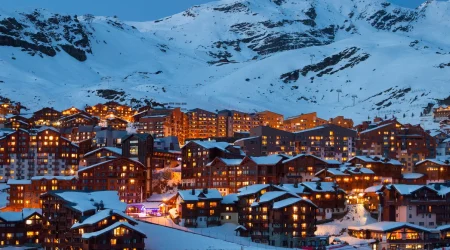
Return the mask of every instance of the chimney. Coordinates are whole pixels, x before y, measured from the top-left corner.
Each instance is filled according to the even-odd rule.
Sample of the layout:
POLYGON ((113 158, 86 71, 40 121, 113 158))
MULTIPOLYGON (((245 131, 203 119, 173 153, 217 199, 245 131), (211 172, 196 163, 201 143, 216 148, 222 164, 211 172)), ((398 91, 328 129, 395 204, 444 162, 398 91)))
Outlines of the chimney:
POLYGON ((298 188, 298 181, 295 181, 294 186, 293 184, 294 188, 298 188))
POLYGON ((192 195, 195 195, 195 189, 193 188, 191 192, 192 195))
POLYGON ((208 188, 203 188, 203 192, 204 194, 208 194, 208 188))
POLYGON ((113 145, 113 130, 111 126, 108 126, 106 130, 106 146, 108 147, 112 147, 113 145))

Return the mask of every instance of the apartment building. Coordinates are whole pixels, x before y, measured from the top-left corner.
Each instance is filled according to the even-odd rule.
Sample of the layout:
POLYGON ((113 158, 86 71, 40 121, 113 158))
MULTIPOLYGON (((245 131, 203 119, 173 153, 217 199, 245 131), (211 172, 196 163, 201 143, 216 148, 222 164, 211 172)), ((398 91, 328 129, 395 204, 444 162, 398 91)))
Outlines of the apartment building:
POLYGON ((61 136, 60 132, 56 129, 51 127, 41 127, 40 129, 32 131, 21 130, 13 131, 0 131, 0 179, 4 180, 13 179, 29 179, 34 176, 72 175, 78 169, 78 146, 67 139, 61 136))
POLYGON ((355 155, 356 148, 355 147, 355 141, 357 137, 357 133, 355 130, 349 129, 333 124, 325 124, 314 128, 306 129, 294 133, 295 137, 295 146, 297 153, 306 154, 311 154, 327 160, 336 160, 342 162, 346 161, 355 155))
POLYGON ((216 113, 211 112, 201 109, 196 108, 196 109, 189 110, 186 114, 188 123, 187 128, 187 133, 186 137, 189 139, 203 139, 217 137, 218 135, 217 131, 218 127, 218 118, 216 113))
POLYGON ((309 129, 329 123, 327 121, 318 117, 316 112, 311 112, 313 113, 302 114, 297 116, 289 117, 288 118, 284 120, 284 124, 283 124, 285 132, 286 131, 293 132, 297 132, 303 130, 309 129))
POLYGON ((259 126, 254 128, 250 129, 250 133, 249 137, 240 139, 235 141, 234 144, 240 146, 245 153, 250 156, 261 156, 275 154, 284 154, 291 155, 295 153, 295 135, 292 133, 277 129, 267 126, 259 126))
POLYGON ((377 156, 356 156, 348 160, 348 165, 357 167, 362 168, 366 168, 371 170, 376 174, 372 179, 376 182, 373 184, 392 183, 398 183, 402 176, 402 170, 403 164, 397 160, 385 158, 377 156))

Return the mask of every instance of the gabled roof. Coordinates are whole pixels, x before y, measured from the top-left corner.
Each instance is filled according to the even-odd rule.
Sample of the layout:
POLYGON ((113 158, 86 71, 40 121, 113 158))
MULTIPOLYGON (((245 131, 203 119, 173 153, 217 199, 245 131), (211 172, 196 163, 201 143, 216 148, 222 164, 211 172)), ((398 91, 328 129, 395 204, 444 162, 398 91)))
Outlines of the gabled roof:
POLYGON ((386 164, 396 165, 403 166, 403 165, 400 161, 393 159, 389 159, 379 156, 355 156, 348 160, 348 162, 350 162, 355 159, 358 159, 365 162, 370 163, 375 163, 380 162, 386 164))
POLYGON ((92 165, 84 167, 85 168, 80 168, 78 171, 78 173, 83 172, 90 169, 97 167, 104 164, 112 164, 116 161, 122 161, 122 160, 131 162, 132 163, 136 164, 144 168, 146 168, 147 167, 140 162, 129 158, 121 157, 122 158, 117 158, 102 162, 92 165))
POLYGON ((42 215, 41 209, 33 209, 25 208, 20 212, 0 212, 0 219, 4 220, 2 221, 15 222, 22 221, 30 217, 35 214, 38 214, 39 216, 43 216, 42 215))
POLYGON ((405 179, 419 179, 425 176, 423 175, 425 174, 417 173, 404 173, 403 175, 402 173, 402 178, 405 179))
POLYGON ((109 151, 116 154, 122 155, 122 150, 121 148, 109 147, 101 147, 103 148, 99 148, 86 153, 83 157, 85 157, 93 154, 99 151, 104 150, 109 151))
POLYGON ((396 190, 402 195, 410 195, 420 189, 425 188, 426 188, 432 191, 437 192, 436 190, 426 185, 417 185, 399 184, 394 184, 390 185, 390 188, 394 188, 396 190))
POLYGON ((122 139, 122 142, 130 138, 131 137, 135 136, 139 138, 137 139, 143 140, 147 140, 149 136, 150 137, 153 135, 146 133, 136 133, 134 134, 129 134, 125 135, 122 139))
POLYGON ((253 137, 248 137, 239 139, 234 142, 235 143, 237 143, 243 141, 251 140, 256 139, 261 137, 259 136, 251 136, 253 137))
POLYGON ((74 229, 88 225, 92 225, 105 219, 113 215, 118 215, 136 224, 138 223, 138 222, 124 213, 120 211, 111 209, 104 209, 106 210, 101 210, 89 217, 80 222, 78 222, 72 225, 71 229, 74 229))
POLYGON ((384 124, 370 129, 365 130, 359 133, 362 134, 367 133, 373 131, 386 127, 395 123, 386 123, 388 124, 384 124))
POLYGON ((289 206, 298 202, 305 202, 310 204, 316 208, 318 208, 318 206, 314 204, 311 200, 302 198, 291 197, 293 198, 289 198, 279 201, 275 202, 273 205, 273 209, 277 209, 284 208, 284 207, 289 206))
MULTIPOLYGON (((270 192, 265 192, 259 199, 258 203, 263 203, 271 201, 286 194, 288 194, 288 192, 284 191, 268 191, 270 192)), ((294 197, 298 197, 298 196, 294 194, 290 194, 294 197)))
POLYGON ((365 189, 364 192, 365 193, 373 193, 380 192, 386 187, 383 185, 375 185, 377 186, 372 186, 365 189))
POLYGON ((367 230, 381 232, 388 232, 396 230, 405 227, 422 231, 426 232, 430 232, 430 229, 424 227, 409 223, 403 222, 397 222, 386 221, 382 222, 379 222, 362 226, 349 226, 347 229, 360 231, 361 230, 367 230))
MULTIPOLYGON (((311 190, 315 192, 335 192, 334 185, 334 183, 333 182, 303 182, 300 184, 311 190), (318 184, 320 183, 320 187, 318 184)), ((344 193, 346 192, 340 188, 338 188, 338 190, 344 193)))
POLYGON ((49 180, 72 180, 77 179, 77 176, 35 176, 30 179, 32 180, 44 180, 42 179, 49 180))
POLYGON ((255 194, 256 193, 270 186, 269 184, 256 184, 252 185, 240 188, 239 190, 238 188, 238 197, 255 194))
POLYGON ((287 191, 293 193, 297 194, 301 194, 305 193, 305 186, 301 185, 301 183, 296 184, 298 185, 294 184, 282 184, 275 186, 278 189, 287 191))
POLYGON ((191 143, 194 143, 198 145, 207 149, 211 149, 216 148, 223 151, 227 151, 228 150, 226 148, 232 144, 225 142, 218 142, 214 140, 208 141, 194 140, 186 143, 183 147, 191 143))
POLYGON ((243 159, 232 159, 222 158, 216 157, 213 161, 207 164, 206 166, 212 166, 213 162, 218 161, 220 161, 224 163, 225 165, 230 166, 237 166, 241 164, 242 160, 243 159))
POLYGON ((202 189, 196 189, 192 190, 179 190, 178 193, 183 200, 186 201, 195 201, 211 199, 216 200, 222 200, 222 196, 218 190, 216 189, 209 189, 208 188, 207 193, 204 193, 202 189), (194 190, 194 194, 192 193, 194 190))
POLYGON ((328 169, 323 169, 319 171, 314 175, 317 176, 326 171, 327 172, 335 176, 350 176, 349 174, 345 173, 338 168, 326 168, 328 169))
POLYGON ((8 179, 7 184, 8 185, 31 185, 31 180, 20 180, 12 179, 8 179))
POLYGON ((323 159, 313 155, 309 154, 300 154, 298 155, 297 155, 288 159, 284 160, 282 163, 284 164, 297 159, 303 157, 312 157, 317 159, 325 163, 329 163, 323 159))
POLYGON ((279 163, 284 159, 282 156, 276 155, 267 155, 269 156, 252 157, 248 157, 258 165, 275 165, 279 163))
POLYGON ((126 222, 116 222, 110 226, 103 229, 95 232, 87 233, 82 234, 82 239, 88 239, 97 237, 103 234, 111 231, 119 227, 125 227, 131 230, 139 233, 144 236, 145 239, 146 237, 146 236, 144 232, 126 222))
POLYGON ((434 159, 427 159, 420 161, 415 164, 416 166, 426 162, 429 162, 434 163, 438 165, 446 166, 450 166, 450 164, 446 164, 444 160, 440 158, 436 158, 434 159))
POLYGON ((103 204, 104 209, 115 209, 121 211, 125 211, 126 207, 126 203, 120 201, 119 196, 117 191, 95 191, 91 192, 77 191, 50 191, 42 195, 43 196, 50 195, 59 197, 66 202, 66 206, 73 209, 83 213, 87 211, 96 210, 97 208, 96 204, 104 203, 103 204))
POLYGON ((229 194, 225 196, 223 196, 223 198, 221 202, 221 204, 235 204, 238 200, 238 194, 234 193, 230 194, 229 194))

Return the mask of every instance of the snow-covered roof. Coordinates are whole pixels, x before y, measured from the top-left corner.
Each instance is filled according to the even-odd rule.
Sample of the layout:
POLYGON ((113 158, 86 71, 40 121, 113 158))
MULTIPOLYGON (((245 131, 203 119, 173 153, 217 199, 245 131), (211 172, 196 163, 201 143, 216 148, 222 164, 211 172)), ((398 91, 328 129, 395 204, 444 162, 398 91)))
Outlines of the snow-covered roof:
POLYGON ((379 222, 362 226, 349 226, 348 229, 353 230, 358 230, 356 231, 363 230, 367 230, 381 232, 387 232, 391 231, 405 227, 413 228, 419 230, 427 232, 430 232, 430 229, 424 227, 409 223, 403 222, 397 222, 385 221, 383 222, 379 222))
POLYGON ((404 173, 403 175, 402 173, 402 178, 405 179, 418 179, 423 177, 424 175, 425 174, 417 173, 404 173))
POLYGON ((446 224, 448 225, 442 225, 437 227, 436 230, 441 231, 446 231, 450 230, 450 224, 446 224))
POLYGON ((256 184, 252 185, 240 188, 239 190, 238 188, 238 197, 243 196, 254 194, 270 186, 269 184, 256 184))
POLYGON ((234 142, 235 143, 237 143, 243 141, 255 139, 261 137, 259 136, 251 136, 253 137, 248 137, 239 139, 234 142))
POLYGON ((349 176, 349 174, 345 173, 338 168, 326 168, 328 169, 323 169, 319 171, 315 174, 315 176, 320 175, 322 173, 326 171, 331 174, 335 176, 349 176))
POLYGON ((274 165, 280 162, 283 158, 282 156, 276 155, 267 155, 269 156, 251 157, 249 158, 254 161, 256 164, 261 165, 274 165))
POLYGON ((32 180, 44 180, 42 179, 49 180, 72 180, 77 178, 77 176, 35 176, 30 179, 32 180))
POLYGON ((385 185, 375 185, 377 186, 372 186, 365 189, 364 192, 365 193, 371 193, 380 192, 381 190, 384 186, 385 185))
POLYGON ((318 126, 313 128, 312 128, 299 131, 295 132, 294 133, 294 134, 298 134, 312 131, 322 129, 326 127, 322 126, 318 126))
POLYGON ((437 158, 435 159, 426 159, 418 162, 414 165, 419 165, 423 163, 428 162, 434 163, 438 165, 446 166, 450 166, 450 164, 446 164, 445 161, 445 159, 437 158))
POLYGON ((240 225, 238 225, 235 230, 235 231, 242 230, 247 231, 247 230, 244 226, 240 225))
POLYGON ((301 185, 301 183, 299 183, 298 185, 297 183, 297 187, 295 187, 296 185, 294 184, 285 184, 276 186, 278 189, 285 190, 289 192, 297 194, 301 194, 305 193, 304 188, 305 190, 305 186, 301 185))
POLYGON ((94 154, 99 151, 104 150, 106 150, 116 154, 122 155, 122 150, 121 148, 109 147, 101 147, 103 148, 99 148, 86 153, 83 157, 84 157, 94 154))
POLYGON ((119 200, 119 196, 117 191, 95 191, 91 192, 75 191, 53 191, 46 193, 49 194, 55 195, 68 202, 67 205, 72 208, 81 212, 84 212, 97 209, 95 204, 99 204, 103 202, 104 209, 113 209, 121 211, 125 211, 127 205, 119 200))
POLYGON ((5 221, 12 222, 21 221, 27 218, 35 213, 37 213, 41 215, 41 209, 36 209, 24 208, 22 211, 18 212, 0 212, 0 219, 1 219, 5 221))
POLYGON ((214 140, 208 141, 192 140, 194 141, 189 141, 185 146, 190 143, 194 143, 199 145, 200 146, 205 148, 208 149, 216 148, 222 150, 222 151, 226 151, 226 149, 230 144, 226 142, 218 142, 214 140))
POLYGON ((223 204, 235 204, 238 200, 238 194, 234 193, 230 194, 229 194, 225 196, 224 196, 221 202, 223 204))
POLYGON ((217 199, 222 200, 222 196, 220 192, 216 189, 209 189, 208 188, 207 193, 204 193, 202 189, 196 189, 192 190, 179 190, 178 193, 183 200, 186 201, 197 201, 205 199, 217 199), (194 194, 192 193, 194 190, 194 194))
POLYGON ((355 156, 348 160, 348 162, 352 161, 354 159, 358 159, 368 163, 372 163, 381 162, 387 164, 396 165, 400 165, 400 166, 404 165, 399 161, 394 159, 387 159, 383 157, 379 156, 355 156), (376 157, 377 159, 374 158, 376 157))
POLYGON ((368 168, 364 168, 350 167, 343 167, 342 166, 341 171, 346 171, 352 174, 375 174, 374 171, 368 168))
POLYGON ((23 180, 9 179, 7 182, 8 185, 31 185, 31 180, 23 180))
POLYGON ((377 130, 381 128, 386 127, 393 124, 394 123, 386 123, 388 124, 384 124, 370 129, 365 130, 359 133, 362 134, 366 133, 377 130))
POLYGON ((283 161, 283 163, 287 163, 291 161, 295 160, 302 157, 312 157, 317 159, 325 163, 326 163, 328 162, 323 159, 318 157, 310 154, 299 154, 295 156, 290 158, 283 161))
POLYGON ((78 222, 72 225, 71 229, 73 229, 88 225, 92 225, 105 219, 112 215, 118 215, 124 218, 137 224, 138 222, 124 213, 120 211, 111 209, 104 209, 106 210, 101 210, 89 217, 80 222, 78 222))
POLYGON ((101 165, 106 164, 110 164, 115 161, 121 160, 125 160, 133 162, 135 164, 140 165, 140 166, 145 168, 145 167, 141 162, 140 163, 136 157, 136 159, 132 158, 116 158, 102 162, 97 163, 92 165, 81 168, 78 171, 78 173, 85 171, 89 169, 94 168, 101 165))
POLYGON ((119 227, 125 227, 132 230, 140 233, 144 235, 145 235, 145 233, 139 229, 133 226, 127 222, 117 222, 101 230, 95 232, 87 233, 82 234, 82 239, 88 239, 97 237, 105 233, 115 229, 119 227))
POLYGON ((389 187, 395 188, 401 195, 409 195, 418 190, 425 187, 429 189, 434 190, 434 189, 425 185, 417 185, 399 184, 393 184, 389 187))
POLYGON ((177 195, 177 193, 175 192, 171 193, 155 194, 152 194, 148 199, 147 197, 147 201, 152 202, 163 202, 171 199, 177 195))
POLYGON ((339 165, 342 163, 340 161, 332 159, 328 159, 330 160, 325 160, 325 162, 327 162, 329 164, 335 165, 339 165))
POLYGON ((293 198, 289 198, 279 201, 275 202, 273 205, 273 209, 278 209, 283 208, 285 207, 296 203, 302 201, 306 202, 312 205, 317 208, 317 207, 313 202, 308 199, 307 199, 292 197, 293 198))
POLYGON ((286 194, 288 193, 285 191, 270 191, 265 193, 260 197, 258 202, 261 203, 268 202, 273 200, 277 198, 286 194))
MULTIPOLYGON (((300 184, 310 189, 315 192, 333 192, 335 191, 333 187, 335 183, 331 182, 303 182, 300 184), (320 187, 319 188, 318 183, 320 183, 320 187)), ((338 190, 340 190, 343 192, 345 191, 339 188, 338 190)))

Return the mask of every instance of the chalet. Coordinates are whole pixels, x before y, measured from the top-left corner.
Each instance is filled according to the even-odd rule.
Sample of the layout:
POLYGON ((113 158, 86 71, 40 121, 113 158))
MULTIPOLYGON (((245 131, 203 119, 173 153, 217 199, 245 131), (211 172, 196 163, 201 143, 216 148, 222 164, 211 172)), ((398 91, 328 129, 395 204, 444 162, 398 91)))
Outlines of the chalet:
POLYGON ((117 158, 82 168, 78 172, 79 179, 82 190, 89 191, 97 191, 114 190, 118 192, 120 200, 127 203, 143 202, 143 195, 147 193, 147 188, 149 188, 151 181, 149 172, 145 166, 139 162, 126 158, 117 158))
POLYGON ((281 179, 283 167, 282 166, 282 162, 286 157, 275 155, 269 155, 271 156, 251 157, 244 157, 244 159, 236 159, 216 158, 201 169, 200 175, 201 177, 196 179, 197 188, 202 186, 198 185, 206 179, 208 187, 217 188, 224 195, 237 192, 238 189, 244 186, 256 184, 279 183, 281 179))
POLYGON ((312 181, 315 177, 314 175, 321 170, 327 167, 339 166, 341 163, 337 162, 325 160, 313 155, 304 154, 300 154, 293 157, 284 160, 282 163, 284 167, 283 173, 285 173, 283 180, 284 183, 292 183, 306 181, 312 181))
POLYGON ((400 222, 383 221, 363 226, 352 226, 348 227, 349 235, 361 239, 371 239, 379 241, 379 248, 390 249, 396 249, 400 248, 405 249, 413 248, 418 249, 432 249, 434 245, 439 241, 439 234, 425 227, 410 223, 400 222))
POLYGON ((19 180, 9 179, 7 183, 10 187, 9 192, 9 203, 3 211, 20 211, 25 208, 41 208, 40 195, 48 191, 55 190, 74 190, 78 189, 78 181, 76 176, 36 176, 28 180, 19 180))
POLYGON ((295 132, 295 144, 296 152, 302 154, 311 154, 326 160, 336 160, 342 162, 346 161, 353 156, 355 156, 355 150, 356 152, 355 144, 357 133, 355 130, 345 128, 332 124, 324 124, 316 127, 295 132))
POLYGON ((95 117, 90 116, 86 114, 80 113, 76 113, 76 114, 65 116, 59 119, 56 123, 57 126, 65 128, 70 127, 89 126, 93 126, 97 125, 98 121, 95 117))
POLYGON ((356 156, 348 160, 348 164, 352 166, 358 167, 362 167, 367 168, 372 170, 375 174, 374 180, 378 180, 381 183, 397 183, 401 178, 403 164, 397 160, 385 158, 377 156, 356 156))
POLYGON ((43 230, 44 241, 43 246, 47 249, 53 248, 64 249, 68 248, 85 249, 117 249, 132 248, 144 250, 145 246, 144 239, 146 235, 134 226, 138 223, 125 214, 126 204, 120 201, 116 191, 83 192, 81 191, 51 191, 41 195, 42 203, 42 210, 44 219, 43 230))
POLYGON ((389 185, 383 192, 383 215, 382 217, 384 221, 392 221, 413 223, 420 226, 432 228, 442 225, 450 223, 450 219, 447 215, 450 208, 450 188, 444 184, 437 183, 430 185, 413 185, 397 184, 389 185))
POLYGON ((221 202, 221 224, 226 223, 231 223, 238 224, 238 206, 237 208, 238 201, 238 197, 236 193, 235 193, 224 196, 221 202))
POLYGON ((62 113, 52 108, 46 107, 33 113, 33 115, 31 119, 34 123, 35 125, 40 126, 45 125, 43 126, 48 126, 53 125, 53 123, 57 121, 62 115, 62 113))
POLYGON ((207 187, 209 177, 205 177, 201 175, 202 169, 204 167, 211 162, 217 157, 224 158, 238 158, 242 159, 245 155, 239 147, 231 145, 227 142, 203 141, 195 140, 197 141, 191 141, 185 144, 182 148, 182 185, 184 188, 195 187, 207 187), (196 183, 197 180, 201 181, 200 183, 196 183))
POLYGON ((425 175, 428 182, 443 182, 447 180, 450 180, 450 156, 448 159, 444 158, 428 159, 422 160, 424 161, 417 162, 414 169, 416 173, 419 173, 425 175))
POLYGON ((72 106, 72 107, 62 111, 62 113, 61 111, 62 116, 69 116, 80 113, 83 113, 84 111, 72 106))
POLYGON ((13 115, 15 116, 8 117, 5 122, 4 125, 5 128, 9 128, 15 130, 21 129, 28 130, 32 128, 33 124, 32 120, 22 116, 18 115, 13 115))
POLYGON ((180 218, 180 225, 187 227, 208 227, 212 225, 220 225, 221 208, 221 204, 222 196, 218 190, 214 189, 198 189, 186 190, 178 191, 177 203, 177 211, 180 218))
POLYGON ((38 245, 43 242, 42 229, 42 215, 38 209, 24 209, 17 212, 0 212, 0 246, 21 246, 26 245, 38 245))
POLYGON ((412 185, 427 184, 427 177, 425 174, 417 173, 404 173, 399 181, 399 184, 408 184, 412 185))
POLYGON ((108 127, 111 127, 116 130, 126 130, 126 129, 128 125, 128 121, 121 118, 115 117, 109 117, 106 119, 106 123, 108 127))
POLYGON ((81 157, 79 165, 80 167, 84 167, 93 165, 102 162, 116 158, 122 157, 122 149, 113 147, 101 147, 86 153, 81 157))
POLYGON ((374 185, 374 183, 379 182, 378 178, 375 174, 371 169, 365 168, 347 166, 343 166, 339 168, 327 168, 320 171, 315 174, 315 176, 320 178, 322 181, 331 182, 335 182, 343 189, 349 192, 357 193, 361 193, 367 188, 374 185))

